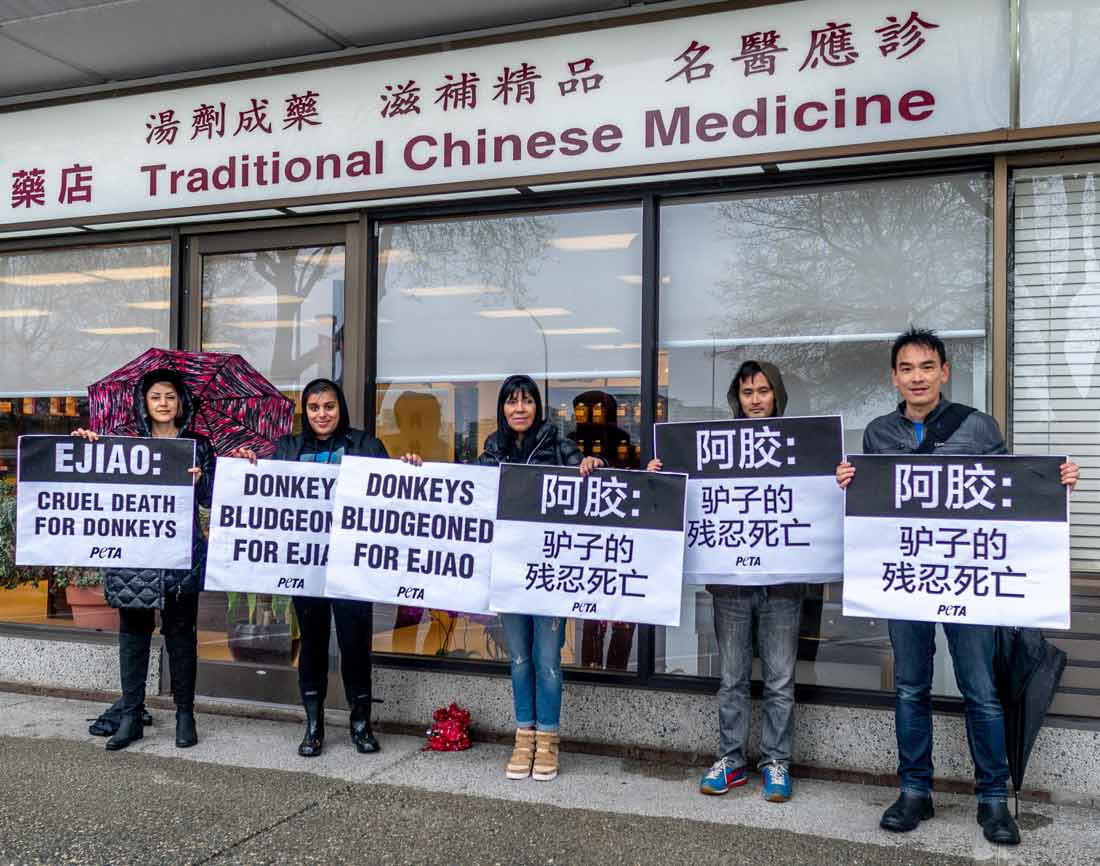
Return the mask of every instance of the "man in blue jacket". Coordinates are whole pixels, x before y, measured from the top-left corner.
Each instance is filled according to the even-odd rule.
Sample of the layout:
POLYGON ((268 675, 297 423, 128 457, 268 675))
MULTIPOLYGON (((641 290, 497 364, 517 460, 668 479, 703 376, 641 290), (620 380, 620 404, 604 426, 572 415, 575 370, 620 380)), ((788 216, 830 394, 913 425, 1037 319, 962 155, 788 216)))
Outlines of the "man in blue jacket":
MULTIPOLYGON (((896 338, 891 353, 892 380, 903 399, 895 410, 870 422, 863 437, 864 454, 990 455, 1006 453, 1005 443, 995 419, 975 409, 945 400, 940 390, 951 376, 944 343, 933 331, 912 328, 896 338)), ((968 738, 975 771, 978 806, 977 818, 986 839, 995 844, 1014 845, 1020 842, 1019 830, 1007 805, 1009 771, 1005 742, 1004 717, 993 676, 995 627, 979 625, 947 623, 943 624, 960 691, 964 698, 968 738)), ((932 725, 931 690, 935 644, 935 623, 892 620, 888 626, 894 658, 896 692, 895 723, 899 757, 900 796, 883 814, 879 826, 891 832, 909 832, 934 815, 932 799, 932 725)), ((1078 480, 1079 468, 1071 462, 1061 466, 1061 481, 1072 489, 1078 480)), ((847 487, 856 471, 847 461, 838 466, 836 476, 841 487, 847 487)))

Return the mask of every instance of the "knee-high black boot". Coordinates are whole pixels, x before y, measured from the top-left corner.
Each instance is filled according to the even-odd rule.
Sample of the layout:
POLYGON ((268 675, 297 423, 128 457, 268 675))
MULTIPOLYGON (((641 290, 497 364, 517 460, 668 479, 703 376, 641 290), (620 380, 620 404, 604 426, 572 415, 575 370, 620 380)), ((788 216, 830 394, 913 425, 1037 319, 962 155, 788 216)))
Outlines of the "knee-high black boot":
POLYGON ((312 757, 318 756, 322 753, 324 736, 324 710, 323 703, 319 698, 305 698, 303 702, 306 715, 306 730, 298 749, 299 756, 312 757))
POLYGON ((106 744, 106 750, 112 751, 124 749, 134 741, 143 738, 142 710, 145 697, 145 686, 148 672, 150 641, 147 635, 119 632, 119 643, 120 679, 123 693, 119 727, 106 744))
POLYGON ((164 635, 166 648, 168 655, 172 691, 176 707, 176 732, 175 745, 179 748, 190 748, 198 743, 194 711, 194 698, 197 669, 197 648, 192 634, 178 634, 171 632, 164 635))
POLYGON ((373 734, 371 724, 371 716, 372 706, 371 695, 369 694, 357 696, 352 705, 350 717, 350 728, 351 738, 358 752, 365 754, 374 753, 380 751, 380 744, 373 734))

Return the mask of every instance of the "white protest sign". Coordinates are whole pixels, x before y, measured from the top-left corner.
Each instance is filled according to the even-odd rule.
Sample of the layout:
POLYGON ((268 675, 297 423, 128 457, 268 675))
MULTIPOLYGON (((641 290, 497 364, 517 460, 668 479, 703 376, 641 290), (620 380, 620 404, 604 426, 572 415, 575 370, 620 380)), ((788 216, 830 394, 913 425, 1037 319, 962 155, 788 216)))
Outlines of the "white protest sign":
POLYGON ((665 423, 654 426, 655 453, 662 461, 664 470, 688 473, 684 581, 699 584, 767 585, 794 582, 816 583, 840 580, 842 567, 843 495, 835 481, 835 467, 843 458, 843 429, 841 416, 776 417, 722 421, 665 423))
POLYGON ((263 460, 254 465, 243 459, 221 459, 218 464, 212 501, 205 587, 210 590, 313 596, 323 596, 332 516, 332 503, 339 465, 263 460))
POLYGON ((18 442, 18 466, 16 563, 20 565, 184 569, 191 568, 193 520, 194 480, 189 471, 194 464, 194 440, 102 436, 94 444, 72 436, 22 436, 18 442))
POLYGON ((330 557, 327 573, 326 596, 359 599, 469 613, 487 613, 498 480, 497 468, 428 462, 419 468, 392 459, 345 457, 336 490, 330 557))
POLYGON ((846 495, 843 615, 908 620, 1067 629, 1070 623, 1068 491, 1060 482, 1060 457, 975 456, 965 457, 852 455, 847 459, 857 469, 846 495))
POLYGON ((575 468, 502 464, 493 560, 491 606, 494 611, 675 626, 679 624, 682 581, 684 503, 687 478, 680 474, 601 469, 584 479, 575 468))

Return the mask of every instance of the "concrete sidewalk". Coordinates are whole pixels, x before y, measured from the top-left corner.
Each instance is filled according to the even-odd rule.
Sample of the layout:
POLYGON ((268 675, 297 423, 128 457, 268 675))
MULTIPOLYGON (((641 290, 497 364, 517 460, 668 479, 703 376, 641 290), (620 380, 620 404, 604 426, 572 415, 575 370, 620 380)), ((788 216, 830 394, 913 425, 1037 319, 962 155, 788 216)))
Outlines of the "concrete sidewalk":
POLYGON ((104 709, 104 704, 0 692, 0 863, 395 863, 691 863, 733 856, 763 863, 1017 863, 1070 866, 1100 863, 1100 813, 1090 809, 1031 803, 1021 804, 1022 845, 1012 850, 988 845, 975 821, 973 798, 937 794, 937 817, 910 834, 895 836, 877 829, 878 817, 896 794, 887 788, 797 779, 795 800, 778 806, 761 799, 759 778, 721 798, 697 794, 698 769, 564 753, 562 777, 551 783, 506 781, 501 773, 509 748, 479 743, 463 754, 422 753, 423 739, 383 734, 381 754, 358 756, 346 736, 346 714, 331 714, 325 755, 309 761, 295 755, 301 724, 205 714, 199 716, 200 745, 187 751, 174 748, 172 712, 157 709, 145 739, 116 755, 103 752, 104 739, 87 736, 87 719, 104 709), (74 818, 76 826, 62 825, 62 817, 74 818))

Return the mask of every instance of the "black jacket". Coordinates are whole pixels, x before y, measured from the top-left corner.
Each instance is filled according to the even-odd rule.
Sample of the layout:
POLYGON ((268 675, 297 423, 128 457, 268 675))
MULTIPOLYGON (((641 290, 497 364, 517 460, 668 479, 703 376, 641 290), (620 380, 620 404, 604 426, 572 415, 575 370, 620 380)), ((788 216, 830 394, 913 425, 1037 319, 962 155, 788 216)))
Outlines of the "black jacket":
MULTIPOLYGON (((210 441, 204 436, 187 429, 194 417, 194 405, 190 393, 181 386, 181 401, 183 409, 178 437, 194 440, 195 444, 195 464, 202 473, 195 487, 192 536, 192 564, 190 570, 142 569, 108 569, 105 573, 105 592, 108 603, 117 608, 163 608, 165 595, 193 594, 202 591, 205 573, 206 543, 202 533, 199 517, 199 506, 210 508, 215 472, 215 456, 210 441)), ((152 436, 141 382, 135 392, 135 413, 139 435, 152 436)))
MULTIPOLYGON (((343 446, 347 456, 375 457, 384 458, 389 456, 384 444, 378 439, 363 431, 353 428, 347 428, 343 434, 343 446)), ((282 436, 276 441, 274 454, 272 460, 297 461, 305 450, 322 451, 329 449, 317 446, 328 444, 318 442, 315 438, 304 434, 282 436)), ((338 448, 335 436, 330 441, 338 448)))
POLYGON ((507 462, 546 465, 577 466, 582 462, 584 455, 573 441, 561 435, 557 427, 546 420, 536 433, 529 434, 535 438, 531 450, 523 449, 523 453, 506 453, 504 444, 498 430, 490 434, 485 443, 483 452, 478 459, 478 464, 486 466, 495 466, 507 462))

